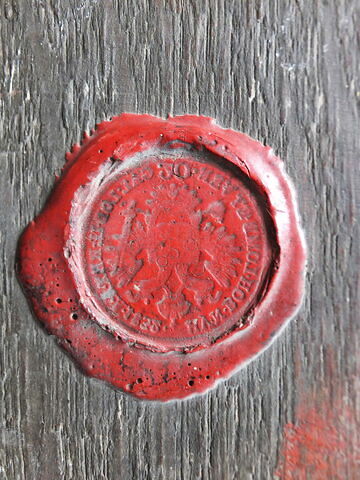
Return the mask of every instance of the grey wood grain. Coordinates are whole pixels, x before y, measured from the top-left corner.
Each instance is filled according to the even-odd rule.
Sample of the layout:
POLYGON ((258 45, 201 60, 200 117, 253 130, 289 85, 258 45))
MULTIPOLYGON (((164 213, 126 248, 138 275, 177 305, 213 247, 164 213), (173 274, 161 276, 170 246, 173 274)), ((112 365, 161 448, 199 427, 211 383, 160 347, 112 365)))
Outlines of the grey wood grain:
POLYGON ((356 479, 359 473, 359 399, 357 394, 359 366, 359 230, 358 223, 359 189, 360 15, 358 0, 317 1, 293 0, 256 1, 216 0, 1 0, 0 92, 1 278, 0 420, 1 424, 0 479, 66 479, 210 479, 214 480, 292 478, 356 479), (14 275, 14 262, 16 241, 21 231, 41 208, 64 161, 64 154, 81 135, 99 122, 123 111, 146 112, 158 115, 192 113, 212 116, 223 126, 239 129, 270 145, 282 157, 299 193, 299 202, 309 248, 309 263, 306 300, 299 315, 264 354, 208 394, 171 404, 142 403, 109 388, 104 384, 85 377, 35 322, 14 275), (330 457, 323 477, 315 477, 313 465, 305 463, 296 475, 281 467, 285 424, 299 422, 299 410, 308 403, 320 412, 329 409, 339 418, 350 411, 346 448, 335 463, 330 457))

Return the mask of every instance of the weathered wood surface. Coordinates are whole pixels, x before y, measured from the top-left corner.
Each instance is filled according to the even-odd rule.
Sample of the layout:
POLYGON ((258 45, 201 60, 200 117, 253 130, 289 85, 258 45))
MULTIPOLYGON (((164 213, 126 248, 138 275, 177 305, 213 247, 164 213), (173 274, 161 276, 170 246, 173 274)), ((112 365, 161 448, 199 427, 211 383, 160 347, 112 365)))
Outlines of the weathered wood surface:
POLYGON ((1 385, 0 396, 1 432, 0 479, 63 479, 260 479, 359 479, 359 402, 356 392, 359 369, 359 305, 358 300, 359 240, 358 231, 360 126, 359 117, 360 88, 359 1, 317 1, 293 0, 259 1, 213 0, 57 0, 1 0, 1 77, 0 81, 1 129, 1 246, 1 385), (207 395, 168 404, 142 403, 84 376, 33 319, 14 274, 15 245, 20 232, 41 208, 64 161, 64 152, 96 123, 124 111, 147 112, 159 115, 190 113, 214 116, 221 125, 241 130, 271 145, 284 160, 299 193, 299 202, 309 248, 309 263, 306 300, 300 314, 264 354, 207 395), (312 451, 311 440, 304 437, 310 431, 323 462, 312 451), (332 437, 333 448, 322 445, 332 437), (302 452, 297 461, 296 449, 302 452))

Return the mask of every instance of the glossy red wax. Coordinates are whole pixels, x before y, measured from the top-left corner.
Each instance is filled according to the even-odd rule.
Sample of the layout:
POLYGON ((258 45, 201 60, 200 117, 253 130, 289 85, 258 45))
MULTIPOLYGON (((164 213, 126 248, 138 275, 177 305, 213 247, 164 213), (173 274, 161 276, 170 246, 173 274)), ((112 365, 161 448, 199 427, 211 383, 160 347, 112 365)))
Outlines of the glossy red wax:
POLYGON ((36 314, 49 332, 57 336, 63 346, 87 374, 102 379, 140 398, 163 400, 181 398, 204 391, 251 359, 268 345, 282 326, 298 309, 303 294, 305 254, 304 243, 299 226, 292 188, 284 172, 281 160, 274 156, 271 149, 240 133, 220 128, 210 118, 191 116, 176 117, 165 120, 147 115, 124 114, 102 124, 68 155, 65 167, 44 210, 26 229, 19 243, 19 276, 36 314))

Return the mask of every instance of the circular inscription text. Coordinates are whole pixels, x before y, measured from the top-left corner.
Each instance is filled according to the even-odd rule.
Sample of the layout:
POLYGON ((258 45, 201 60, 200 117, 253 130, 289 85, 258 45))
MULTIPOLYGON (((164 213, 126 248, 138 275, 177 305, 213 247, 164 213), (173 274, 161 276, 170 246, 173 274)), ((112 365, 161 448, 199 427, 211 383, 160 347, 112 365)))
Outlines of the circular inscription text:
POLYGON ((185 158, 152 159, 139 166, 113 173, 91 203, 83 231, 82 270, 91 296, 90 300, 83 299, 83 304, 91 314, 94 307, 98 310, 94 318, 100 319, 101 324, 123 338, 157 350, 190 349, 208 345, 235 328, 245 327, 255 301, 260 292, 270 260, 266 229, 258 203, 244 183, 229 170, 222 169, 214 163, 205 163, 189 156, 185 158))

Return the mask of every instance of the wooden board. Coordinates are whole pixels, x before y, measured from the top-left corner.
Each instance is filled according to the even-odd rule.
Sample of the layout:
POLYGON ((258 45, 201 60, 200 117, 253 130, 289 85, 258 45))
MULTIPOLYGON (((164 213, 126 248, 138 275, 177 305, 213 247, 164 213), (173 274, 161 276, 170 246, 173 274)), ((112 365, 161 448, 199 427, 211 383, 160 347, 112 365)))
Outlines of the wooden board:
POLYGON ((359 2, 355 0, 320 1, 160 0, 1 0, 0 5, 1 32, 0 123, 1 140, 0 161, 1 354, 0 424, 1 428, 0 475, 1 479, 165 479, 358 479, 360 465, 358 376, 359 372, 359 216, 360 79, 359 2), (64 152, 98 122, 125 111, 160 115, 190 113, 213 116, 221 126, 239 129, 270 145, 282 157, 298 191, 300 208, 309 248, 306 302, 298 316, 264 354, 207 395, 169 404, 141 403, 103 384, 85 377, 36 323, 16 279, 14 269, 15 247, 20 232, 41 208, 64 161, 64 152))

